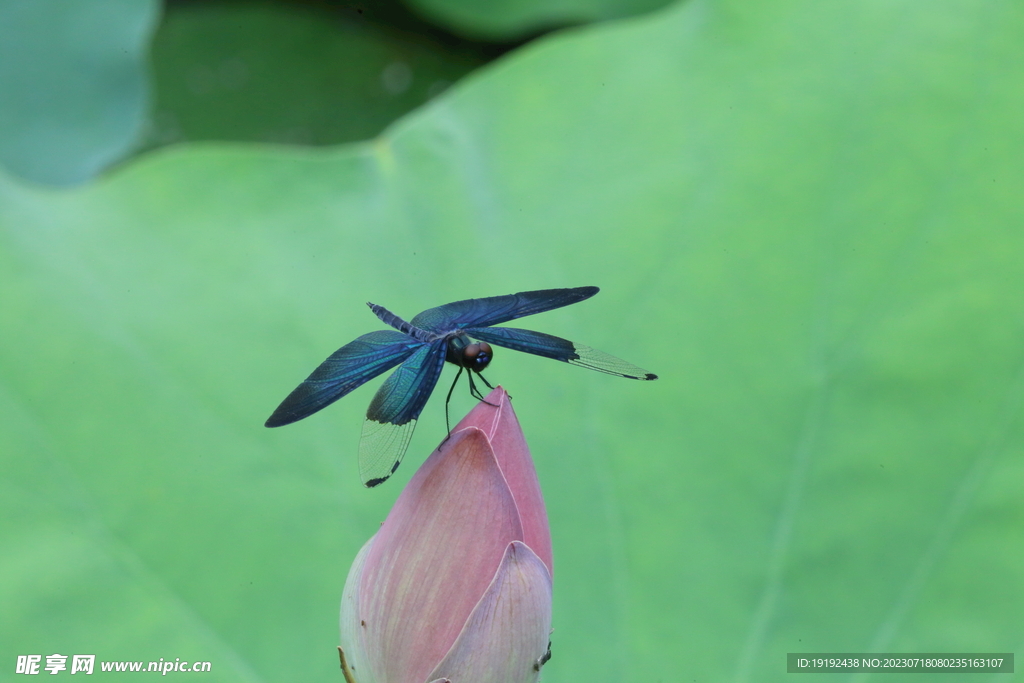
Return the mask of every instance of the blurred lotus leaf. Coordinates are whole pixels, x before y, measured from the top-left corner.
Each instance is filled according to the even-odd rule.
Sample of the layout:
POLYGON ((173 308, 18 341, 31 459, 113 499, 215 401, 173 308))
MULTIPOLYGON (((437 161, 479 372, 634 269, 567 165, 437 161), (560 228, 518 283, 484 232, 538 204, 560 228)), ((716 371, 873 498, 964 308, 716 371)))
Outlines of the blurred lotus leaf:
POLYGON ((146 62, 149 36, 158 17, 158 0, 5 0, 0 3, 0 164, 13 174, 38 183, 61 185, 81 183, 122 157, 136 144, 143 129, 147 106, 146 62))

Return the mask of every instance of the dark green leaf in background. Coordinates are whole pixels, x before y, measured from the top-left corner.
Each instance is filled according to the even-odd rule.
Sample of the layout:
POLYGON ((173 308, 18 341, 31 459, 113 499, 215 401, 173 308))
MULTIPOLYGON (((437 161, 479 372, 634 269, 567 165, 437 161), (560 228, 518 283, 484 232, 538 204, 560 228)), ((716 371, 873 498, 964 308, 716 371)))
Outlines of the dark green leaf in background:
POLYGON ((148 109, 146 64, 149 36, 158 18, 159 2, 152 0, 5 0, 0 3, 0 164, 13 174, 38 183, 62 185, 81 183, 125 155, 138 142, 148 109))
POLYGON ((665 7, 669 4, 666 0, 494 0, 490 2, 481 2, 474 0, 409 0, 409 4, 434 22, 462 35, 495 40, 519 39, 532 33, 554 27, 627 17, 642 14, 665 7))
MULTIPOLYGON (((266 431, 262 421, 295 384, 339 345, 380 326, 363 304, 369 299, 405 316, 447 301, 535 288, 600 285, 603 292, 587 303, 538 316, 535 326, 620 356, 661 375, 656 383, 631 382, 500 349, 487 376, 508 388, 535 458, 551 517, 555 559, 555 634, 544 681, 784 681, 787 651, 1014 652, 1024 640, 1021 559, 1024 555, 1024 269, 1024 43, 1024 9, 1015 2, 734 2, 695 0, 664 13, 547 38, 467 78, 373 142, 317 151, 246 145, 184 145, 144 157, 87 188, 57 193, 0 180, 0 459, 0 658, 11 667, 17 654, 94 653, 101 659, 203 659, 214 663, 207 680, 336 680, 337 603, 350 562, 444 429, 441 397, 429 402, 397 480, 370 492, 357 482, 358 430, 373 386, 294 426, 266 431)), ((463 388, 452 405, 456 417, 472 405, 463 388)))
POLYGON ((153 122, 147 143, 152 146, 181 141, 212 140, 239 140, 321 145, 367 139, 379 133, 392 121, 441 92, 486 59, 465 45, 447 45, 436 38, 361 20, 360 14, 279 2, 207 2, 172 5, 154 38, 152 58, 155 95, 153 122))

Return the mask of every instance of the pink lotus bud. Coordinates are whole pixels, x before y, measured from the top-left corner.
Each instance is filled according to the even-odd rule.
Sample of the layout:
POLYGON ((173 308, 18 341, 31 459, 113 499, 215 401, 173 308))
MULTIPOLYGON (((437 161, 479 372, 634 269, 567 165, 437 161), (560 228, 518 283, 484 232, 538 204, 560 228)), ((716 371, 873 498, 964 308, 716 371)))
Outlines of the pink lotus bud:
POLYGON ((346 581, 341 608, 341 647, 346 676, 356 683, 521 683, 536 681, 547 653, 551 619, 552 583, 552 551, 546 512, 530 454, 506 392, 499 386, 481 402, 454 428, 450 438, 431 454, 403 491, 382 526, 359 552, 346 581))

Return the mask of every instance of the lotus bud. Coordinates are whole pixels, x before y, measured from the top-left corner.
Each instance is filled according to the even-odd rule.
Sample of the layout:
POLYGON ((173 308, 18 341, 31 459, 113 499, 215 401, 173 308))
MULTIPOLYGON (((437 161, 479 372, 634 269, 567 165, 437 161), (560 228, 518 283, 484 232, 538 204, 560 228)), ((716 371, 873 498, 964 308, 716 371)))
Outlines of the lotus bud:
POLYGON ((341 666, 350 683, 534 683, 548 657, 552 602, 552 551, 547 515, 533 463, 507 394, 500 386, 466 416, 411 479, 377 533, 360 549, 347 579, 341 604, 341 666))

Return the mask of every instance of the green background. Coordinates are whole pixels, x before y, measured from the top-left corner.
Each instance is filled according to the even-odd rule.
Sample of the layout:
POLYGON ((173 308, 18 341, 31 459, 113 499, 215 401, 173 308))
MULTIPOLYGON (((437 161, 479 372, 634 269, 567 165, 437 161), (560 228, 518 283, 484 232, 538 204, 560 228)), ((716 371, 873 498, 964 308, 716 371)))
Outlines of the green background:
MULTIPOLYGON (((362 489, 355 464, 360 422, 374 389, 366 387, 306 421, 275 431, 261 425, 274 407, 326 354, 379 324, 363 303, 373 300, 406 317, 446 301, 539 288, 600 285, 597 298, 523 323, 623 357, 661 376, 655 383, 631 382, 500 349, 487 377, 508 388, 535 459, 549 509, 555 556, 553 655, 543 681, 783 681, 787 652, 1015 652, 1024 644, 1024 438, 1021 421, 1024 393, 1024 6, 1017 2, 689 0, 650 14, 561 30, 520 46, 486 65, 445 58, 454 86, 410 102, 411 112, 368 140, 319 148, 286 143, 259 128, 266 113, 240 106, 237 140, 263 136, 272 142, 185 142, 128 157, 107 146, 119 165, 72 188, 54 188, 0 158, 0 570, 0 680, 12 679, 17 654, 96 654, 100 660, 211 660, 210 681, 337 680, 337 605, 349 565, 425 455, 445 436, 441 396, 428 403, 402 469, 380 489, 362 489)), ((813 675, 805 680, 905 680, 897 676, 813 675)), ((453 398, 453 418, 473 405, 464 388, 453 398)), ((39 167, 63 164, 41 146, 39 167)), ((1015 680, 974 674, 956 680, 1015 680)))

